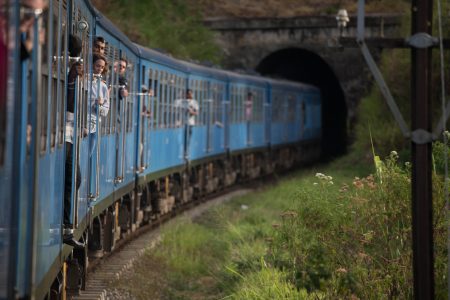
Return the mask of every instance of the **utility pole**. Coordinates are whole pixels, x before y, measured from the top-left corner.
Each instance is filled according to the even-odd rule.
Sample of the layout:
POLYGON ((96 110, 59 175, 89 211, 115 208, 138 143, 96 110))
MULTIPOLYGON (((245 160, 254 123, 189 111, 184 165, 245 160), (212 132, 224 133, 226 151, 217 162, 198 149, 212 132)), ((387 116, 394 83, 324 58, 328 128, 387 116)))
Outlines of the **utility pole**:
MULTIPOLYGON (((434 271, 432 205, 432 188, 431 169, 432 145, 431 134, 432 130, 431 123, 431 103, 430 99, 431 83, 431 62, 432 46, 411 43, 412 79, 411 91, 412 109, 412 141, 411 145, 412 153, 412 216, 413 250, 414 299, 434 299, 434 271)), ((412 38, 432 34, 432 0, 412 0, 412 38)))
MULTIPOLYGON (((411 130, 409 130, 382 75, 368 49, 364 34, 364 12, 365 0, 358 0, 358 24, 356 41, 391 111, 404 136, 411 139, 412 183, 412 226, 414 293, 414 299, 434 299, 434 264, 433 231, 432 175, 432 141, 437 138, 440 133, 439 125, 432 134, 431 119, 431 70, 432 48, 439 45, 439 41, 431 36, 433 15, 432 6, 432 0, 412 0, 411 14, 412 16, 411 37, 406 40, 387 38, 371 39, 367 42, 382 48, 411 48, 411 130)), ((444 47, 448 49, 450 44, 450 40, 442 40, 444 47)), ((347 38, 341 38, 339 42, 352 42, 347 38)), ((448 113, 442 122, 446 122, 448 113)))

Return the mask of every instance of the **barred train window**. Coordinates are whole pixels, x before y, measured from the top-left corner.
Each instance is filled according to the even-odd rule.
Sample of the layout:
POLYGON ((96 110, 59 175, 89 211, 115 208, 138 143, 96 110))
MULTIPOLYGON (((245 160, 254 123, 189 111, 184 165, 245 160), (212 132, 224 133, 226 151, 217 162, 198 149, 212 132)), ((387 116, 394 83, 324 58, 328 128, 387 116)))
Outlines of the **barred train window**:
MULTIPOLYGON (((6 148, 5 150, 6 142, 6 117, 7 87, 7 77, 8 71, 7 66, 8 52, 6 45, 2 44, 0 46, 0 109, 0 166, 4 165, 5 156, 6 148)), ((9 41, 8 30, 8 19, 6 19, 4 23, 0 24, 4 26, 0 28, 0 31, 4 33, 7 41, 9 41)), ((6 5, 5 5, 8 10, 7 3, 6 5)), ((6 18, 8 16, 3 16, 6 18)))
POLYGON ((295 96, 291 94, 289 95, 288 96, 288 121, 290 122, 294 122, 295 120, 296 105, 295 96))
MULTIPOLYGON (((62 144, 63 146, 65 127, 65 123, 64 117, 66 109, 64 103, 60 100, 58 103, 59 110, 58 115, 58 121, 59 121, 58 125, 59 129, 58 138, 58 144, 61 148, 62 144)), ((67 25, 67 12, 64 8, 64 1, 63 3, 63 7, 61 19, 62 21, 61 28, 61 32, 63 32, 63 36, 61 41, 62 45, 62 53, 67 53, 68 37, 67 28, 66 23, 67 25)), ((65 83, 67 78, 66 77, 65 66, 68 66, 67 57, 68 56, 64 55, 64 61, 61 61, 61 66, 60 70, 61 74, 60 76, 61 82, 61 86, 59 98, 60 99, 64 99, 65 93, 66 93, 65 88, 66 88, 65 83)))
POLYGON ((127 112, 126 110, 127 116, 127 121, 126 132, 131 132, 133 127, 133 113, 134 103, 132 93, 133 95, 134 79, 134 62, 129 59, 127 59, 128 63, 127 68, 127 73, 124 75, 127 77, 128 81, 128 85, 127 87, 129 95, 127 100, 127 112))
MULTIPOLYGON (((42 55, 41 74, 37 74, 41 77, 42 82, 41 85, 40 95, 37 96, 41 98, 40 100, 37 113, 41 116, 40 125, 40 153, 43 154, 47 151, 47 144, 48 114, 48 104, 49 94, 51 90, 51 83, 50 76, 49 72, 51 72, 49 65, 49 55, 53 54, 53 49, 51 47, 51 43, 49 43, 49 35, 50 27, 49 25, 53 20, 48 11, 45 11, 43 18, 43 26, 45 26, 45 37, 46 41, 44 43, 42 47, 42 55), (46 20, 49 23, 45 23, 46 20)), ((30 58, 29 63, 29 71, 28 75, 30 80, 28 87, 28 97, 29 105, 31 105, 32 93, 31 78, 33 71, 32 61, 30 58)), ((32 124, 30 118, 28 124, 32 124)), ((29 115, 31 112, 29 109, 29 115)))

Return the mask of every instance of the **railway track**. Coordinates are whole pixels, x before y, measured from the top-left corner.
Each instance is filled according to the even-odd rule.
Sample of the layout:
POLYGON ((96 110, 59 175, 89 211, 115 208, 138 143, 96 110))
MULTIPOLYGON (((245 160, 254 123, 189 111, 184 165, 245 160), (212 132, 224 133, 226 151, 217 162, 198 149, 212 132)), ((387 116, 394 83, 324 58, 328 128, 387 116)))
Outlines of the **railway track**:
POLYGON ((135 232, 124 239, 119 241, 115 250, 94 261, 89 265, 86 286, 85 290, 80 291, 80 295, 67 295, 66 299, 81 300, 104 300, 109 299, 108 294, 108 290, 112 281, 120 278, 122 274, 132 266, 134 262, 138 261, 146 251, 152 249, 159 243, 161 236, 161 230, 181 216, 184 216, 193 219, 200 215, 207 210, 214 206, 227 201, 235 197, 244 195, 250 192, 251 188, 236 187, 221 193, 210 196, 207 201, 200 201, 192 203, 174 216, 168 215, 161 218, 156 222, 140 228, 135 232))

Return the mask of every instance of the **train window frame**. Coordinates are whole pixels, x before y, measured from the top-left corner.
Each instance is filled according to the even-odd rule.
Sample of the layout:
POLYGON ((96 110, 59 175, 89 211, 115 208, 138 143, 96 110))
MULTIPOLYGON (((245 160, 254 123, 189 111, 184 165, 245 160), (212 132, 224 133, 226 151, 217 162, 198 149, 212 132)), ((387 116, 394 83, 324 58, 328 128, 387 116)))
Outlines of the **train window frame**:
POLYGON ((115 67, 118 63, 120 59, 120 49, 113 45, 106 44, 110 46, 107 49, 112 61, 110 69, 111 70, 110 79, 110 84, 112 93, 110 93, 110 109, 114 110, 108 114, 111 115, 111 124, 110 133, 113 134, 120 132, 121 128, 118 123, 119 117, 118 119, 119 111, 119 102, 118 87, 117 89, 119 74, 117 71, 117 67, 115 67))
MULTIPOLYGON (((58 106, 59 110, 58 115, 58 136, 57 138, 58 148, 62 148, 64 144, 65 138, 65 121, 66 105, 65 101, 58 101, 58 106)), ((67 9, 63 6, 66 5, 66 7, 68 3, 64 4, 65 0, 61 0, 60 5, 62 14, 61 19, 62 23, 61 24, 63 34, 62 43, 62 53, 67 54, 68 50, 69 27, 67 26, 68 22, 68 16, 67 9)), ((63 55, 63 61, 61 71, 61 75, 62 87, 60 91, 61 100, 62 99, 66 100, 67 82, 66 71, 68 68, 68 59, 67 55, 63 55)))
POLYGON ((127 112, 126 110, 127 115, 126 132, 129 133, 133 131, 134 117, 134 97, 135 91, 133 90, 135 77, 135 61, 131 59, 131 57, 127 58, 127 57, 124 58, 127 60, 126 77, 128 82, 128 86, 127 86, 129 94, 129 99, 127 99, 127 108, 126 106, 127 112))
POLYGON ((162 83, 162 91, 161 106, 162 110, 161 115, 161 128, 166 128, 167 126, 167 107, 168 87, 168 73, 164 69, 163 74, 161 81, 162 83))
POLYGON ((50 121, 49 128, 49 136, 50 152, 54 151, 56 143, 56 120, 58 93, 58 67, 59 59, 52 59, 52 55, 59 57, 60 55, 58 47, 58 42, 59 34, 57 21, 59 16, 59 10, 57 5, 58 1, 54 1, 51 9, 47 15, 47 22, 46 35, 44 45, 47 45, 47 56, 44 55, 41 57, 42 61, 42 69, 44 72, 44 63, 48 72, 44 75, 47 75, 49 79, 47 91, 42 93, 43 99, 47 99, 49 107, 46 113, 50 112, 49 121, 50 121), (56 36, 56 41, 49 38, 56 36))
POLYGON ((154 69, 153 86, 154 84, 154 93, 155 95, 153 100, 154 112, 153 129, 157 129, 159 128, 160 108, 159 104, 160 100, 159 101, 160 95, 160 75, 161 71, 158 69, 154 69))
POLYGON ((295 114, 296 108, 295 110, 296 104, 295 95, 291 93, 288 93, 287 98, 288 111, 287 112, 287 119, 289 123, 291 123, 295 122, 295 114))
POLYGON ((59 11, 58 16, 58 26, 59 42, 58 49, 59 47, 59 52, 58 56, 62 57, 62 60, 60 60, 59 77, 58 85, 59 83, 56 117, 56 147, 61 149, 63 144, 65 127, 64 120, 65 106, 64 101, 67 87, 66 84, 67 56, 65 55, 67 52, 68 37, 67 26, 67 12, 63 8, 63 0, 58 0, 58 7, 59 11))
POLYGON ((174 127, 173 109, 175 82, 176 75, 172 73, 170 73, 169 76, 169 83, 168 81, 169 87, 168 106, 168 126, 169 128, 173 128, 174 127))
MULTIPOLYGON (((199 79, 197 81, 197 93, 198 97, 196 98, 199 107, 203 107, 203 80, 199 79)), ((197 113, 196 124, 197 125, 203 125, 203 113, 200 113, 200 111, 198 115, 197 113)))
MULTIPOLYGON (((8 92, 8 81, 10 78, 10 71, 7 63, 8 59, 11 55, 11 51, 7 48, 5 55, 2 60, 5 63, 0 65, 0 73, 7 75, 1 78, 5 80, 0 83, 0 87, 1 86, 5 88, 0 89, 0 169, 5 163, 6 153, 7 151, 8 135, 7 135, 9 119, 7 116, 8 98, 7 100, 8 92)), ((5 13, 4 19, 5 21, 0 28, 5 34, 6 41, 9 42, 11 37, 8 28, 10 21, 9 15, 5 13)), ((8 2, 5 3, 5 7, 9 12, 9 4, 8 2)))

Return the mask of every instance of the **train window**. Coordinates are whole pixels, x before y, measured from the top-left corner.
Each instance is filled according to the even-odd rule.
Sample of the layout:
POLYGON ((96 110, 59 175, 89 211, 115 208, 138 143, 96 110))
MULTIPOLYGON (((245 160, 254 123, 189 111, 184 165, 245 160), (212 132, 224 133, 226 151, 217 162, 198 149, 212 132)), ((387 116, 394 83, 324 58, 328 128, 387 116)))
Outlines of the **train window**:
POLYGON ((239 88, 239 95, 238 99, 239 99, 238 105, 239 113, 239 122, 243 122, 245 120, 244 109, 244 108, 246 97, 245 92, 246 94, 246 88, 243 86, 239 88))
POLYGON ((167 127, 172 127, 172 106, 173 100, 172 102, 173 97, 174 79, 173 74, 169 74, 168 87, 167 107, 167 127))
POLYGON ((257 92, 257 97, 256 95, 257 101, 257 106, 256 117, 256 121, 261 122, 263 121, 264 102, 264 96, 263 98, 264 93, 264 89, 259 89, 257 92))
POLYGON ((161 77, 160 92, 161 90, 160 97, 160 128, 164 128, 166 124, 166 109, 167 89, 167 74, 165 71, 161 72, 161 77))
POLYGON ((181 90, 182 82, 182 78, 178 76, 177 75, 176 82, 176 87, 174 93, 173 112, 173 127, 180 126, 181 122, 181 110, 182 96, 180 92, 181 90))
POLYGON ((169 101, 170 81, 170 75, 166 72, 164 72, 164 81, 163 79, 164 85, 164 90, 163 113, 163 128, 167 128, 169 124, 168 125, 169 101))
POLYGON ((305 126, 307 122, 306 106, 305 101, 302 101, 301 106, 301 117, 303 126, 305 126))
POLYGON ((224 84, 222 83, 217 86, 217 102, 216 100, 217 108, 217 121, 222 122, 222 111, 223 107, 224 89, 224 84))
MULTIPOLYGON (((4 164, 6 148, 6 132, 7 124, 6 120, 7 116, 7 98, 8 66, 7 62, 9 54, 6 45, 2 43, 0 50, 1 51, 0 60, 0 167, 4 164)), ((4 14, 4 22, 0 23, 0 31, 4 33, 5 42, 9 42, 8 22, 8 18, 7 14, 4 14)), ((8 5, 6 1, 5 6, 6 11, 9 11, 7 5, 8 5)))
POLYGON ((133 128, 134 107, 133 94, 134 81, 134 63, 129 59, 128 58, 127 74, 124 76, 127 76, 128 82, 128 91, 130 95, 127 100, 127 127, 126 125, 127 132, 131 132, 133 128))
POLYGON ((149 70, 148 88, 154 92, 148 97, 149 99, 149 106, 147 106, 148 108, 151 112, 152 116, 150 118, 146 118, 148 119, 148 127, 150 128, 152 124, 152 120, 154 119, 155 113, 154 109, 153 104, 155 94, 154 81, 153 79, 154 73, 153 71, 150 67, 149 70))
POLYGON ((158 128, 162 128, 163 127, 164 117, 164 106, 163 108, 165 94, 164 93, 164 82, 165 72, 160 71, 159 74, 159 91, 160 91, 158 99, 158 118, 159 116, 158 123, 158 128))
MULTIPOLYGON (((45 153, 47 146, 47 133, 48 123, 47 125, 48 117, 48 86, 47 82, 49 81, 48 76, 44 75, 42 77, 42 82, 41 93, 42 101, 40 101, 39 109, 38 113, 40 114, 41 118, 40 149, 41 154, 45 153)), ((29 110, 31 107, 31 90, 29 90, 29 98, 28 96, 29 110)), ((31 120, 28 120, 27 126, 31 126, 31 120)), ((31 86, 28 87, 31 88, 31 86)))
POLYGON ((166 110, 166 127, 172 127, 172 116, 171 118, 172 112, 172 96, 173 92, 174 80, 173 74, 170 74, 169 72, 168 77, 167 85, 166 110))
POLYGON ((109 124, 109 128, 108 133, 112 135, 115 131, 116 125, 115 123, 117 119, 117 109, 116 104, 117 104, 113 87, 115 83, 115 77, 116 77, 114 69, 115 59, 115 49, 111 44, 106 43, 105 48, 105 53, 107 53, 108 67, 107 79, 107 83, 109 90, 110 110, 107 116, 107 121, 109 124))
MULTIPOLYGON (((62 147, 64 141, 65 125, 65 121, 64 117, 66 108, 63 101, 60 101, 65 98, 66 90, 65 92, 66 84, 65 86, 66 78, 66 68, 68 63, 66 55, 64 55, 64 59, 61 63, 60 73, 61 85, 59 99, 61 99, 58 103, 58 113, 57 117, 58 123, 58 135, 57 139, 59 147, 62 147)), ((67 52, 68 40, 67 25, 67 10, 63 8, 65 4, 63 0, 62 4, 63 6, 61 18, 62 23, 61 24, 61 32, 64 34, 61 40, 62 46, 62 53, 66 54, 67 52)))
POLYGON ((211 83, 210 84, 209 97, 211 104, 210 120, 210 124, 214 124, 216 121, 216 111, 217 93, 217 83, 213 82, 211 83))
POLYGON ((241 121, 241 111, 242 111, 241 107, 242 103, 241 98, 241 89, 243 89, 239 86, 237 86, 236 91, 236 121, 237 123, 241 121))
POLYGON ((153 106, 152 106, 154 114, 153 123, 153 128, 157 128, 159 123, 160 114, 159 111, 160 83, 159 77, 160 73, 157 69, 154 72, 153 83, 154 93, 153 102, 153 106))
POLYGON ((274 122, 278 122, 282 121, 282 101, 281 103, 282 98, 280 96, 278 92, 274 92, 273 95, 273 102, 272 109, 273 113, 272 114, 272 118, 274 122))
POLYGON ((207 109, 206 105, 205 107, 204 90, 204 81, 202 80, 198 80, 197 83, 198 96, 197 100, 200 108, 197 117, 197 124, 199 125, 203 125, 204 123, 204 113, 207 109))
POLYGON ((64 70, 64 60, 60 59, 63 57, 61 49, 63 42, 63 37, 62 33, 64 32, 59 9, 59 1, 53 1, 53 20, 49 17, 49 33, 51 30, 51 35, 48 35, 46 38, 54 37, 53 41, 46 40, 49 45, 48 49, 52 49, 49 53, 48 61, 45 61, 45 57, 43 57, 43 61, 52 67, 48 69, 51 75, 51 82, 52 86, 50 87, 52 91, 51 98, 49 99, 51 108, 50 123, 50 146, 53 151, 56 145, 59 111, 58 107, 63 106, 61 102, 62 96, 63 94, 65 73, 64 70))
POLYGON ((206 100, 205 95, 205 82, 206 81, 203 80, 199 81, 199 95, 200 93, 199 102, 199 107, 203 108, 199 111, 199 113, 197 117, 199 125, 204 125, 205 123, 205 113, 206 113, 208 109, 206 100))
POLYGON ((197 99, 199 106, 201 109, 198 114, 196 120, 197 118, 197 120, 196 124, 201 125, 203 124, 203 113, 206 109, 205 105, 204 107, 203 90, 203 82, 202 80, 198 80, 197 83, 197 92, 198 96, 197 99))
POLYGON ((241 115, 240 117, 241 109, 241 98, 240 100, 241 94, 241 88, 239 85, 236 89, 236 121, 237 123, 241 121, 241 115))
POLYGON ((229 98, 230 104, 230 109, 231 115, 230 122, 233 123, 234 123, 235 117, 235 109, 234 96, 234 92, 235 88, 233 84, 230 89, 230 100, 229 98))
POLYGON ((202 116, 203 121, 202 124, 204 125, 210 122, 209 117, 212 107, 212 103, 210 102, 209 89, 209 81, 203 81, 202 92, 203 100, 203 104, 204 108, 200 113, 202 116))
MULTIPOLYGON (((50 57, 54 52, 52 48, 52 43, 49 43, 49 37, 51 28, 50 24, 54 21, 51 14, 50 16, 48 10, 44 14, 43 23, 45 34, 45 41, 42 46, 41 67, 41 82, 38 108, 37 112, 41 118, 40 122, 40 153, 43 154, 47 151, 48 123, 48 103, 50 97, 53 96, 51 73, 50 67, 51 67, 49 55, 50 57)), ((32 76, 33 68, 34 66, 29 65, 30 69, 28 76, 32 76)), ((28 86, 29 98, 28 98, 31 102, 31 85, 28 86)), ((51 115, 51 119, 53 122, 53 115, 51 115)), ((31 124, 30 119, 28 124, 31 124)))
POLYGON ((288 118, 287 118, 289 122, 293 122, 295 121, 295 117, 296 105, 295 96, 291 94, 289 95, 288 96, 288 100, 287 104, 288 106, 288 118))

